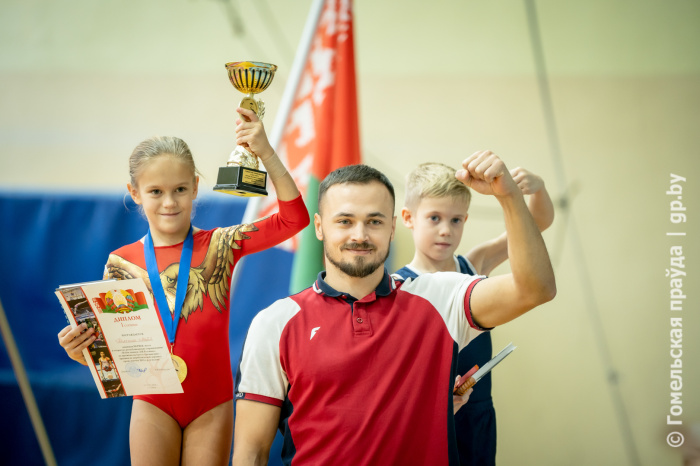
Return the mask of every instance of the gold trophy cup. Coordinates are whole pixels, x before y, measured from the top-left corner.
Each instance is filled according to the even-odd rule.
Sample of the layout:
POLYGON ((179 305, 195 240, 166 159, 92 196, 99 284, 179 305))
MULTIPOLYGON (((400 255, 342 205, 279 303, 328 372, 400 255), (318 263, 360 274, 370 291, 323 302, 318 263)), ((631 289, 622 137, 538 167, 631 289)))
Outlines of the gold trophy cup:
MULTIPOLYGON (((248 147, 238 145, 231 153, 227 162, 227 166, 219 168, 217 183, 213 190, 245 197, 258 196, 267 196, 266 185, 267 173, 259 169, 259 159, 248 147)), ((225 65, 231 82, 236 89, 246 94, 240 102, 239 107, 253 110, 262 121, 265 111, 264 102, 259 99, 255 99, 254 95, 263 91, 271 84, 277 66, 265 63, 244 61, 246 62, 232 62, 225 65)))

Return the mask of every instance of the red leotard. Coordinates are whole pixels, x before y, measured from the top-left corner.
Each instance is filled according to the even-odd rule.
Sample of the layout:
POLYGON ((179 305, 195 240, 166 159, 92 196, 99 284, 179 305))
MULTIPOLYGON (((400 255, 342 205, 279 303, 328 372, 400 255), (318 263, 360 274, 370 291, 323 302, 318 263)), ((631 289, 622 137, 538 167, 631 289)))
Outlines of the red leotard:
MULTIPOLYGON (((300 196, 291 201, 279 201, 280 212, 248 224, 210 230, 199 230, 194 233, 194 242, 188 287, 172 351, 187 363, 187 376, 182 384, 184 393, 176 394, 134 396, 135 399, 147 401, 170 415, 184 428, 203 413, 234 398, 229 346, 229 300, 231 275, 235 264, 243 255, 250 254, 269 248, 291 237, 310 222, 307 210, 300 196)), ((143 239, 110 253, 104 277, 120 279, 142 277, 150 289, 143 251, 143 239)), ((161 280, 170 306, 174 300, 182 242, 176 245, 155 248, 161 280)))

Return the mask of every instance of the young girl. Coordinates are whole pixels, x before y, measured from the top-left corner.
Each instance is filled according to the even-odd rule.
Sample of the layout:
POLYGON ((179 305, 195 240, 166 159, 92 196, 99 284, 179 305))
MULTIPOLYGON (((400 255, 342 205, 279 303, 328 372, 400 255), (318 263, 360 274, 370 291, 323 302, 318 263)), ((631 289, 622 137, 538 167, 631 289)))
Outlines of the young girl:
MULTIPOLYGON (((143 277, 153 294, 159 309, 170 308, 162 320, 181 377, 184 394, 134 396, 130 427, 130 451, 133 465, 228 464, 233 431, 233 388, 228 337, 229 319, 229 292, 232 270, 239 257, 271 247, 293 236, 309 223, 309 215, 295 184, 268 141, 262 124, 253 111, 237 108, 237 112, 251 121, 237 121, 237 145, 246 144, 263 162, 277 193, 279 213, 246 225, 203 230, 191 226, 192 204, 197 195, 198 177, 189 148, 182 140, 172 137, 158 137, 142 142, 130 156, 130 182, 127 187, 134 201, 142 207, 149 224, 149 233, 138 242, 125 246, 109 255, 104 278, 143 277), (190 250, 189 271, 185 269, 190 250), (188 280, 177 280, 188 273, 188 280), (179 262, 185 264, 179 273, 179 262)), ((82 351, 94 341, 93 332, 82 325, 74 329, 66 327, 58 334, 59 342, 71 358, 86 366, 82 351)))

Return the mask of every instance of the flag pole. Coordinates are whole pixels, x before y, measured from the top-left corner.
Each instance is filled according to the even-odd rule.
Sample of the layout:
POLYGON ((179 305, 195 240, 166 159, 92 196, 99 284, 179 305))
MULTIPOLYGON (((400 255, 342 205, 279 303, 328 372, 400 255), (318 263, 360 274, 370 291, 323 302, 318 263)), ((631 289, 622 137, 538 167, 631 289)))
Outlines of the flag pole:
MULTIPOLYGON (((283 134, 285 125, 292 107, 300 81, 323 8, 326 0, 313 0, 295 56, 275 120, 269 139, 271 146, 277 150, 283 134)), ((262 197, 253 197, 247 202, 246 209, 243 216, 242 223, 250 223, 257 218, 262 200, 262 197)), ((245 256, 239 259, 233 270, 230 289, 232 293, 239 279, 245 256)))

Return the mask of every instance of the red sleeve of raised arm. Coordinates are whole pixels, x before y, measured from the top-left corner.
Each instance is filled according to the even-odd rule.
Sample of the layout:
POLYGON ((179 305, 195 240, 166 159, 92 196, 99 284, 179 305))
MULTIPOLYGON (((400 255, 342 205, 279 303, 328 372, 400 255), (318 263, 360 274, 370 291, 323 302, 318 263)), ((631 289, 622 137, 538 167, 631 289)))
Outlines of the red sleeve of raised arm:
POLYGON ((251 238, 244 241, 240 241, 241 251, 242 255, 251 254, 275 246, 292 237, 308 225, 310 220, 309 214, 301 196, 289 201, 284 201, 278 200, 279 212, 255 221, 251 223, 256 227, 256 231, 245 233, 251 238))

